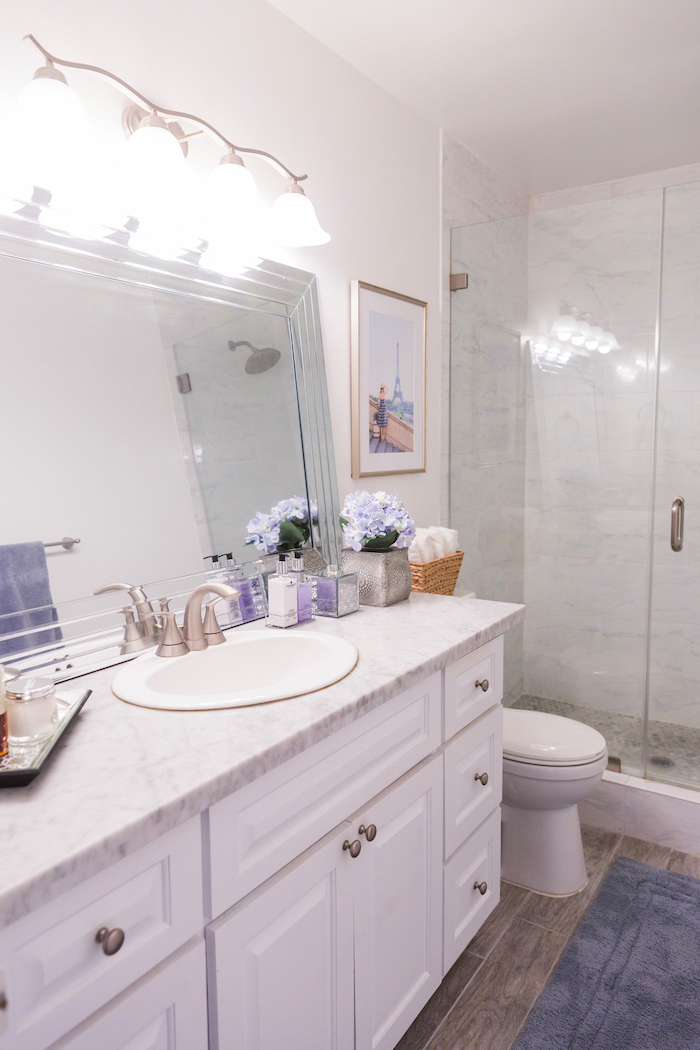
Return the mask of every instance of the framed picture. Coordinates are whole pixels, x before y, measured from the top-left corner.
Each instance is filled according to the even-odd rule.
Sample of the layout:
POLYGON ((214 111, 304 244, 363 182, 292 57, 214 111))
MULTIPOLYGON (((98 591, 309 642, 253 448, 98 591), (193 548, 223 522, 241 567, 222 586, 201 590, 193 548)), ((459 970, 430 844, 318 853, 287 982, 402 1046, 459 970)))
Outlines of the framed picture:
POLYGON ((426 341, 427 303, 359 281, 352 281, 352 478, 425 471, 426 341))

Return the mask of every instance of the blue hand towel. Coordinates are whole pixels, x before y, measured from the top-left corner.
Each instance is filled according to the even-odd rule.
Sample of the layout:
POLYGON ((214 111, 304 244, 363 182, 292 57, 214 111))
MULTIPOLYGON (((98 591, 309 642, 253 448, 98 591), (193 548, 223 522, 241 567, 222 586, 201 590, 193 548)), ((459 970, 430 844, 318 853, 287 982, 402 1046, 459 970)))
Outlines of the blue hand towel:
MULTIPOLYGON (((14 544, 0 545, 0 636, 56 622, 58 618, 51 596, 45 552, 42 541, 14 544)), ((33 631, 17 638, 0 641, 0 658, 63 639, 61 629, 57 627, 49 630, 33 631)))

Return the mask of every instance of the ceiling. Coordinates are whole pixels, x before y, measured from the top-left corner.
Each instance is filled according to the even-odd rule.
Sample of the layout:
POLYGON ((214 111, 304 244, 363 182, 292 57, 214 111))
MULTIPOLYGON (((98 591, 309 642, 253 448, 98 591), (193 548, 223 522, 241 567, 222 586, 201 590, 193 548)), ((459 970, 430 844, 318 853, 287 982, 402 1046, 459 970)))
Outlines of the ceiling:
POLYGON ((531 195, 700 161, 700 1, 688 0, 429 0, 270 0, 273 5, 378 84, 430 121, 440 126, 531 195))

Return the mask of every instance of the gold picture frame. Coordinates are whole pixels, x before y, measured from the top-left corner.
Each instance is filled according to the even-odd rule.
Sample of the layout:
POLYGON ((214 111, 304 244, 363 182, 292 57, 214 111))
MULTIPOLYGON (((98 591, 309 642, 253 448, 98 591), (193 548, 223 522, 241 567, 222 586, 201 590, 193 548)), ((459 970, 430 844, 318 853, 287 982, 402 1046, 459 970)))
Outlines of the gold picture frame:
POLYGON ((359 280, 351 281, 351 399, 352 478, 426 472, 427 303, 359 280))

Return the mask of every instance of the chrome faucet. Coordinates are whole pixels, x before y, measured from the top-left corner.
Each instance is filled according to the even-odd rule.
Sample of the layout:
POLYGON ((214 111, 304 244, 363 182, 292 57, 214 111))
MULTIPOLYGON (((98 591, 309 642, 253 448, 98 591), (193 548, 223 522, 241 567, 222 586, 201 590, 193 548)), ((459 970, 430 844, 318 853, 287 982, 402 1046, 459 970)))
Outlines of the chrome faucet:
POLYGON ((151 638, 155 643, 160 627, 157 617, 153 615, 153 607, 142 587, 123 583, 113 583, 103 586, 92 592, 96 595, 118 590, 126 590, 132 599, 138 615, 138 625, 141 633, 144 637, 151 638))
POLYGON ((229 585, 213 581, 199 585, 192 591, 185 608, 183 627, 183 636, 189 651, 197 651, 207 649, 208 642, 202 617, 202 606, 204 597, 211 592, 222 598, 231 600, 239 597, 240 592, 229 585))

